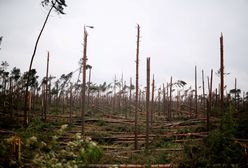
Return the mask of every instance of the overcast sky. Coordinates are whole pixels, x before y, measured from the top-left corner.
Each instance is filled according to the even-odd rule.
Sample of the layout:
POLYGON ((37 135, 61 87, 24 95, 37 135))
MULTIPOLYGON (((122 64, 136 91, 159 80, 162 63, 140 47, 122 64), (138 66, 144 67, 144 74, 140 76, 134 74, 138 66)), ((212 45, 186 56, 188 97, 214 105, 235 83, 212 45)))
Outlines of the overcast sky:
MULTIPOLYGON (((248 76, 248 8, 248 0, 139 0, 76 0, 70 1, 66 1, 68 6, 65 10, 66 15, 58 15, 54 12, 49 19, 40 41, 34 61, 33 68, 37 69, 39 76, 43 76, 45 72, 47 51, 50 51, 50 74, 59 77, 62 73, 66 74, 78 68, 78 61, 82 57, 83 45, 83 25, 92 25, 96 28, 88 30, 88 63, 93 66, 92 77, 94 83, 112 82, 115 74, 120 79, 122 72, 125 80, 129 82, 130 77, 135 78, 135 61, 137 24, 141 25, 140 63, 141 85, 145 86, 146 62, 146 57, 151 57, 151 73, 155 75, 155 79, 158 87, 164 82, 168 82, 171 75, 176 80, 183 80, 189 84, 193 84, 194 78, 194 66, 197 65, 198 71, 198 85, 201 85, 201 69, 205 71, 206 76, 210 74, 210 69, 213 68, 215 73, 219 68, 219 38, 222 31, 224 36, 224 48, 225 72, 232 73, 224 78, 229 89, 234 88, 234 80, 237 76, 239 88, 247 90, 248 76)), ((21 68, 22 72, 27 71, 36 39, 49 9, 41 7, 40 0, 0 0, 0 36, 3 36, 0 53, 0 61, 7 61, 10 65, 9 70, 15 66, 21 68)), ((216 88, 219 79, 215 74, 214 80, 216 88)))

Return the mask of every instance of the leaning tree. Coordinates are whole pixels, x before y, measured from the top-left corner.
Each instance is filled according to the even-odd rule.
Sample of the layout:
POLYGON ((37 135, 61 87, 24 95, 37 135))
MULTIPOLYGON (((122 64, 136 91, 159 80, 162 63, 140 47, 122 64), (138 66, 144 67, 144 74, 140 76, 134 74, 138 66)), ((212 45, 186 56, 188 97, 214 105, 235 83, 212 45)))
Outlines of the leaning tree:
POLYGON ((59 14, 65 14, 64 11, 64 7, 66 7, 67 6, 65 2, 65 0, 42 0, 41 4, 42 4, 43 7, 49 7, 49 10, 46 17, 42 27, 38 36, 36 40, 35 45, 31 59, 29 67, 28 74, 27 83, 25 93, 25 99, 24 116, 24 125, 28 125, 28 117, 27 113, 28 109, 27 110, 28 96, 28 90, 29 86, 28 84, 30 79, 29 79, 31 74, 30 73, 30 72, 32 68, 33 60, 35 56, 38 44, 43 31, 45 27, 47 22, 50 15, 53 10, 59 14))

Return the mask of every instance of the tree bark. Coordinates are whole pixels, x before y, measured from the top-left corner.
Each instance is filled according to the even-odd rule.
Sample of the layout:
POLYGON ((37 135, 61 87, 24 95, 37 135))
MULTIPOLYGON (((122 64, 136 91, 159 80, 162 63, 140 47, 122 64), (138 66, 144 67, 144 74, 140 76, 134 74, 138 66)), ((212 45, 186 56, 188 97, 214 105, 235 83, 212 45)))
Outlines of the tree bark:
POLYGON ((198 104, 197 99, 197 95, 198 97, 197 92, 197 88, 198 90, 197 85, 197 66, 195 66, 195 116, 197 119, 198 113, 198 107, 197 102, 198 104))
POLYGON ((86 56, 87 52, 87 40, 88 34, 85 27, 84 28, 84 42, 83 59, 83 78, 82 83, 81 100, 81 124, 82 128, 81 130, 81 134, 84 135, 85 131, 85 115, 84 117, 85 113, 85 95, 86 79, 86 68, 87 54, 86 56))
POLYGON ((137 134, 138 134, 137 130, 138 114, 138 103, 139 87, 139 50, 140 34, 140 27, 141 26, 137 25, 137 40, 136 57, 136 87, 135 104, 135 127, 134 134, 135 132, 135 136, 134 140, 135 138, 134 147, 136 151, 138 148, 138 143, 137 134))
POLYGON ((223 114, 224 110, 224 56, 223 41, 223 35, 221 32, 220 43, 220 81, 221 89, 220 87, 221 94, 220 92, 221 104, 221 111, 223 114))
POLYGON ((209 85, 209 96, 207 102, 207 131, 209 131, 210 127, 210 114, 211 110, 212 98, 212 87, 213 75, 213 71, 211 68, 211 75, 209 85))
POLYGON ((152 87, 152 91, 151 104, 151 108, 150 121, 150 125, 152 126, 153 125, 153 121, 154 107, 154 91, 155 83, 154 76, 153 74, 152 87))
POLYGON ((204 72, 202 69, 202 88, 203 94, 202 99, 203 97, 203 109, 205 112, 205 106, 206 108, 205 101, 205 90, 204 77, 204 72))
POLYGON ((149 129, 150 123, 150 105, 149 107, 150 101, 150 58, 147 58, 147 79, 146 94, 146 133, 145 144, 145 148, 148 149, 149 141, 149 133, 150 129, 149 131, 150 127, 149 129))
POLYGON ((46 72, 45 87, 45 93, 44 108, 44 118, 46 122, 47 119, 48 105, 48 79, 49 65, 49 53, 48 51, 47 60, 47 65, 46 72))

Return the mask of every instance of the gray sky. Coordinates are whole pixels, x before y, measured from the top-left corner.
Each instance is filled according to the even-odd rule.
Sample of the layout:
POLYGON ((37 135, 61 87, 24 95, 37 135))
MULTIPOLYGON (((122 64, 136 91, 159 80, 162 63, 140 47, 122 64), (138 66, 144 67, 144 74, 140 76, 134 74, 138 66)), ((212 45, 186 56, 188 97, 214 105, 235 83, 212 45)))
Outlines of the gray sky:
MULTIPOLYGON (((201 70, 204 69, 206 76, 210 74, 210 69, 213 68, 215 73, 219 68, 219 41, 220 33, 223 32, 224 36, 225 71, 232 73, 225 78, 229 89, 234 87, 234 77, 238 78, 238 88, 247 89, 248 77, 247 57, 248 53, 248 0, 242 0, 131 0, 67 0, 66 16, 53 13, 48 22, 39 44, 33 67, 37 69, 39 76, 43 76, 45 72, 47 51, 50 51, 50 73, 58 77, 64 73, 68 73, 78 68, 78 61, 83 56, 83 25, 93 25, 96 29, 88 29, 88 63, 92 65, 93 82, 101 83, 105 81, 109 82, 113 80, 115 73, 119 79, 122 73, 128 82, 130 77, 135 78, 136 26, 138 22, 141 27, 140 60, 141 85, 145 86, 146 62, 146 57, 151 57, 151 73, 154 74, 158 86, 164 82, 168 82, 171 75, 176 80, 185 80, 189 85, 194 83, 194 65, 198 66, 198 85, 201 85, 201 70)), ((7 61, 11 68, 15 66, 21 68, 22 72, 27 70, 33 50, 35 41, 40 30, 48 10, 42 7, 39 0, 0 0, 0 36, 4 36, 1 46, 0 55, 0 61, 7 61)), ((216 87, 219 79, 215 74, 214 81, 216 87)))

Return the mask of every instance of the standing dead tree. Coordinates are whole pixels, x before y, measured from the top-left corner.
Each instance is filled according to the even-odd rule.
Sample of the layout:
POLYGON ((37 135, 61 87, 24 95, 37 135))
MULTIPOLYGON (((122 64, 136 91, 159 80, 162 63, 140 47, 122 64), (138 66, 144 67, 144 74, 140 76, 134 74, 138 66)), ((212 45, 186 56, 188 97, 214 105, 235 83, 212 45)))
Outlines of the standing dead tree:
POLYGON ((197 102, 198 104, 197 99, 197 66, 195 66, 195 117, 197 118, 198 113, 198 109, 197 102))
POLYGON ((205 90, 204 77, 204 70, 202 70, 202 88, 203 94, 202 98, 203 104, 203 111, 205 111, 205 90))
MULTIPOLYGON (((170 79, 169 90, 169 95, 168 110, 168 120, 171 120, 172 116, 171 117, 172 109, 172 84, 173 86, 172 79, 172 75, 170 79)), ((167 86, 167 91, 168 89, 168 84, 167 86)))
POLYGON ((48 79, 49 65, 49 53, 48 51, 47 60, 46 74, 45 83, 45 92, 44 90, 45 95, 44 106, 44 118, 45 122, 47 119, 48 105, 48 79))
POLYGON ((82 71, 83 77, 81 94, 81 126, 82 126, 81 130, 81 134, 84 135, 84 121, 85 117, 84 119, 85 109, 85 95, 86 79, 86 66, 87 54, 86 56, 87 52, 87 40, 88 34, 85 27, 84 28, 84 42, 83 59, 83 69, 82 71))
POLYGON ((35 45, 31 59, 28 72, 25 93, 25 98, 24 115, 24 125, 28 125, 29 120, 28 119, 28 94, 30 79, 32 66, 33 62, 36 52, 39 41, 46 24, 51 13, 53 9, 59 14, 65 14, 63 10, 64 10, 64 7, 66 7, 65 0, 43 0, 42 2, 42 6, 46 6, 50 5, 50 8, 48 12, 42 27, 40 32, 36 40, 35 45))
POLYGON ((145 144, 145 148, 148 149, 149 141, 149 134, 150 118, 150 59, 148 56, 147 61, 147 79, 146 94, 146 133, 145 144))
POLYGON ((134 145, 135 150, 137 150, 138 146, 137 133, 137 129, 138 113, 138 102, 139 86, 139 51, 140 35, 140 27, 141 26, 137 25, 137 41, 136 56, 136 88, 135 103, 135 128, 134 133, 135 135, 134 142, 135 140, 134 145))
POLYGON ((213 75, 213 71, 211 68, 211 74, 210 81, 208 81, 209 85, 209 95, 207 101, 207 131, 209 131, 210 123, 210 114, 211 110, 212 98, 212 89, 213 75))
POLYGON ((87 57, 87 43, 88 33, 86 29, 86 27, 91 28, 95 28, 92 26, 84 26, 84 44, 83 57, 82 62, 83 60, 83 66, 82 66, 83 68, 82 73, 83 75, 81 95, 81 124, 82 128, 81 130, 81 134, 84 135, 84 126, 85 128, 84 124, 86 123, 84 123, 85 117, 84 119, 85 111, 85 99, 86 83, 86 73, 87 63, 86 65, 87 57))
POLYGON ((162 102, 163 106, 163 111, 165 117, 166 115, 166 96, 164 82, 163 85, 163 104, 162 102))
POLYGON ((221 103, 220 101, 221 105, 221 111, 223 114, 224 110, 224 56, 223 41, 223 35, 221 32, 220 43, 220 93, 221 103))
POLYGON ((152 125, 153 121, 154 106, 154 93, 155 83, 154 76, 153 74, 152 87, 152 92, 151 103, 151 107, 150 120, 150 125, 152 125))
MULTIPOLYGON (((91 72, 92 66, 88 64, 87 66, 86 64, 86 69, 89 69, 89 75, 88 82, 87 95, 87 111, 89 111, 89 107, 90 95, 90 88, 91 84, 90 86, 91 82, 91 72)), ((91 114, 92 116, 92 113, 91 114)))

